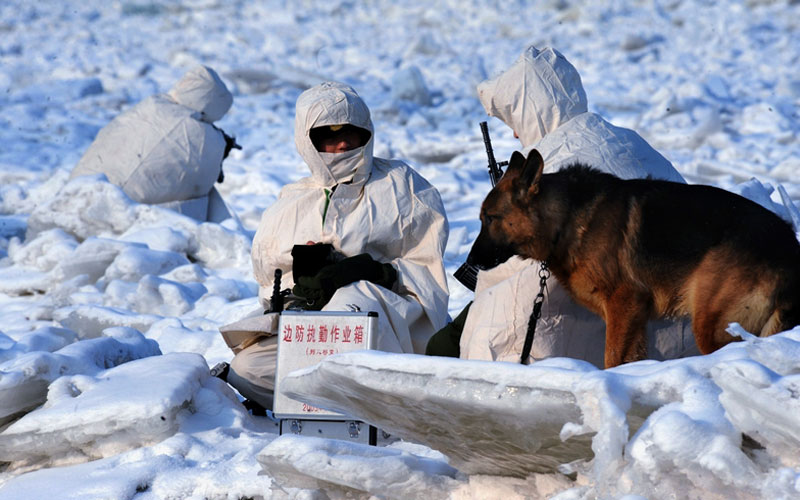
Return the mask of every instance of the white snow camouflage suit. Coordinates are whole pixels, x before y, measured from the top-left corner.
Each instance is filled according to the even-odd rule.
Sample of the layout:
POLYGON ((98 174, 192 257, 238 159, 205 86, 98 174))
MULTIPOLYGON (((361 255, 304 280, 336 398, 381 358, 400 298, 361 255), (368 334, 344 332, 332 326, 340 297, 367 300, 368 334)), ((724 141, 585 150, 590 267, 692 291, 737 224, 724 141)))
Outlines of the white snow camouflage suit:
MULTIPOLYGON (((281 288, 293 286, 291 249, 295 244, 328 243, 347 257, 367 253, 375 260, 393 265, 397 272, 397 281, 391 290, 367 281, 359 281, 338 289, 323 310, 334 311, 349 310, 349 304, 355 304, 363 311, 379 312, 378 350, 422 354, 429 337, 446 323, 448 294, 443 258, 449 230, 439 192, 410 167, 401 161, 373 158, 374 131, 368 107, 350 86, 328 81, 306 91, 296 100, 295 141, 297 149, 311 171, 311 176, 285 186, 274 204, 264 212, 253 243, 252 254, 254 274, 259 284, 262 303, 267 309, 276 268, 283 270, 281 288), (370 139, 364 146, 342 153, 322 153, 314 147, 309 134, 313 127, 348 124, 370 131, 370 139)), ((274 335, 238 353, 232 363, 228 380, 246 396, 263 403, 270 403, 274 379, 274 335)))
POLYGON ((115 118, 101 130, 71 173, 71 178, 92 174, 104 174, 111 183, 117 185, 134 201, 169 208, 200 221, 220 222, 232 216, 214 185, 219 176, 226 143, 222 132, 211 124, 224 116, 232 104, 233 97, 215 71, 205 66, 198 66, 187 72, 167 94, 157 94, 147 98, 115 118))

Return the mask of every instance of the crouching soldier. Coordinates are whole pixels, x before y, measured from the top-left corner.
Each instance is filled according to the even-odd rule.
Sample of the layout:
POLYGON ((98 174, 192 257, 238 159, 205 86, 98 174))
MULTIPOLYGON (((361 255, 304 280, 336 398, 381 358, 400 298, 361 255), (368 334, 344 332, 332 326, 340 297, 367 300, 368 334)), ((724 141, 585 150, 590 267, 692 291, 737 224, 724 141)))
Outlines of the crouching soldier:
POLYGON ((199 66, 186 73, 168 93, 151 96, 117 117, 101 130, 71 173, 71 177, 102 173, 136 202, 164 206, 200 221, 220 222, 232 216, 213 184, 223 181, 222 162, 232 148, 240 148, 235 141, 212 123, 221 119, 232 105, 233 97, 215 71, 205 66, 199 66))
MULTIPOLYGON (((443 261, 448 232, 444 208, 438 191, 403 161, 373 158, 374 131, 368 108, 353 88, 337 82, 326 82, 309 89, 299 96, 296 104, 295 139, 297 149, 312 174, 283 188, 276 202, 264 212, 253 243, 252 258, 255 277, 260 285, 260 300, 266 310, 270 310, 275 270, 282 270, 282 286, 292 287, 293 294, 308 308, 326 311, 374 311, 379 314, 376 349, 401 353, 423 353, 429 337, 446 323, 448 291, 443 261)), ((227 381, 244 396, 268 409, 272 407, 278 336, 268 335, 240 345, 227 373, 227 381)))

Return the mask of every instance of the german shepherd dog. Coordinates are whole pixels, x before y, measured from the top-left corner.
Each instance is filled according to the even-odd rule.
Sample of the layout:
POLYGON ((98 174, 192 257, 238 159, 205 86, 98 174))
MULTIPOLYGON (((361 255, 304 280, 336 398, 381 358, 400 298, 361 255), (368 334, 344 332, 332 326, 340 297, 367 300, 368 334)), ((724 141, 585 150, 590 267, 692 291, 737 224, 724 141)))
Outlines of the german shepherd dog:
POLYGON ((481 229, 468 258, 469 263, 488 270, 515 255, 547 262, 551 272, 578 303, 602 317, 606 325, 605 367, 612 367, 646 357, 646 322, 652 318, 690 316, 698 349, 705 355, 736 339, 724 331, 730 322, 738 322, 747 330, 764 337, 800 324, 800 245, 790 225, 765 208, 738 195, 714 187, 648 179, 624 180, 580 164, 565 168, 558 172, 543 175, 543 159, 535 149, 526 157, 515 151, 506 172, 481 205, 481 229))

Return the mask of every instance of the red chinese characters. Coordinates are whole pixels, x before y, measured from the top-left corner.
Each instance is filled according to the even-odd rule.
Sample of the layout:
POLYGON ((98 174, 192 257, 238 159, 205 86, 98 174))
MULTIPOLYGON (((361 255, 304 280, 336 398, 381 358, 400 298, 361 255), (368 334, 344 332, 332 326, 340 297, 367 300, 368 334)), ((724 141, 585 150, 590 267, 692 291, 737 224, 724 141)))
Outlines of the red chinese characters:
POLYGON ((284 325, 283 336, 282 341, 285 342, 292 342, 292 329, 291 325, 287 324, 288 325, 284 325))
POLYGON ((333 323, 329 325, 299 324, 284 324, 283 329, 281 333, 283 342, 294 343, 319 344, 364 344, 364 327, 361 325, 352 326, 333 323))

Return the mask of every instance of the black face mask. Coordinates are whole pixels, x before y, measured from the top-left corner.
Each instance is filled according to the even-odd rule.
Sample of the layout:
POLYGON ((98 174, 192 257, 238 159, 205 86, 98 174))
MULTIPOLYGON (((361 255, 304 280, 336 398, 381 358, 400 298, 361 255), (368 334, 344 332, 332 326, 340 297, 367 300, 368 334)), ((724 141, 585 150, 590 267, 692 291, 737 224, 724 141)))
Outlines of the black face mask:
POLYGON ((371 137, 371 133, 367 130, 350 124, 345 124, 338 128, 336 126, 325 126, 312 128, 309 132, 309 136, 314 147, 319 151, 322 143, 328 140, 335 140, 340 137, 350 134, 357 134, 359 138, 359 143, 357 147, 361 147, 367 144, 371 137), (337 128, 336 131, 332 128, 337 128))

